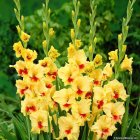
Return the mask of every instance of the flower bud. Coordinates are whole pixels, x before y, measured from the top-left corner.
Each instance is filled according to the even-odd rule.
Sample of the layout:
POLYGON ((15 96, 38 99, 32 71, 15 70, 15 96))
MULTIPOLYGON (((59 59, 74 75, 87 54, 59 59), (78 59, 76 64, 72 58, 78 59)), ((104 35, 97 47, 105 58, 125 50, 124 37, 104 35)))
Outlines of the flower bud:
POLYGON ((122 46, 122 50, 125 54, 127 47, 126 45, 125 45, 122 46))
POLYGON ((80 27, 81 23, 81 19, 78 19, 77 24, 78 27, 80 27))
POLYGON ((49 34, 51 37, 54 36, 54 32, 55 33, 53 29, 54 28, 50 28, 49 30, 49 34))
POLYGON ((75 33, 74 29, 71 29, 71 39, 74 39, 75 35, 75 33))
POLYGON ((42 42, 43 48, 46 48, 47 46, 47 41, 45 40, 42 42))

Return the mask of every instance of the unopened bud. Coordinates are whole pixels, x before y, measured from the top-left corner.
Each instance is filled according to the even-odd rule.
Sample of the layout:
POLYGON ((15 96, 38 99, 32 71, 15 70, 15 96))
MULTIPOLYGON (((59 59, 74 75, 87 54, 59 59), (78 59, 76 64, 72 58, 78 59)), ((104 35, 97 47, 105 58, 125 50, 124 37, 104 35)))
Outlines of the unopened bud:
POLYGON ((75 15, 75 13, 72 9, 72 17, 76 16, 75 15))
POLYGON ((47 41, 45 40, 42 42, 43 48, 46 48, 47 46, 47 41))
POLYGON ((121 41, 122 39, 122 33, 118 35, 118 40, 121 41))
POLYGON ((95 36, 94 41, 95 45, 97 42, 97 38, 95 36))
POLYGON ((24 22, 24 16, 22 14, 21 19, 21 21, 24 22))
POLYGON ((21 30, 19 25, 16 26, 16 27, 19 34, 20 34, 21 30))
POLYGON ((74 39, 75 35, 75 33, 74 29, 71 29, 71 39, 74 39))
POLYGON ((127 45, 123 45, 122 48, 122 50, 125 54, 127 47, 127 45))
POLYGON ((92 46, 89 46, 89 51, 91 54, 93 50, 92 46))
POLYGON ((54 32, 55 33, 53 29, 54 28, 50 28, 49 30, 49 34, 50 36, 54 36, 54 32))
POLYGON ((81 23, 81 19, 78 19, 77 24, 78 27, 80 27, 81 23))

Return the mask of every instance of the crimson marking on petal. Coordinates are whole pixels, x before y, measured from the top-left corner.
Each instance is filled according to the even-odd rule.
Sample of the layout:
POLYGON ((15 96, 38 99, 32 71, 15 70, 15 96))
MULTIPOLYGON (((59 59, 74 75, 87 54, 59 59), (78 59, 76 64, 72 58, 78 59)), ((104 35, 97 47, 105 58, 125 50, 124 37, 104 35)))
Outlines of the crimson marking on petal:
POLYGON ((66 135, 67 134, 70 134, 71 133, 71 129, 67 129, 69 130, 65 130, 66 135))
POLYGON ((43 128, 42 122, 40 120, 38 123, 38 128, 41 129, 43 128))
POLYGON ((70 107, 71 104, 65 103, 67 104, 62 105, 67 108, 70 107))
POLYGON ((82 69, 86 66, 84 64, 80 64, 79 67, 79 69, 82 69))
POLYGON ((101 101, 97 101, 98 105, 98 109, 102 109, 100 108, 102 107, 104 103, 103 100, 99 100, 101 101))
POLYGON ((78 95, 80 95, 84 92, 82 90, 78 89, 77 92, 78 95))

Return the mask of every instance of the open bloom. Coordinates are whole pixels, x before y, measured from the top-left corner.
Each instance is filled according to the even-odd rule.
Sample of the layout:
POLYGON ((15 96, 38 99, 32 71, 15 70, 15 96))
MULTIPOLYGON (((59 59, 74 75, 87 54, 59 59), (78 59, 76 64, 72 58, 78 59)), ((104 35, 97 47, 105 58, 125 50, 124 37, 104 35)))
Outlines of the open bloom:
POLYGON ((13 48, 14 52, 15 50, 16 56, 16 57, 20 57, 22 54, 22 52, 24 49, 21 42, 20 41, 16 43, 14 43, 13 48))
POLYGON ((59 55, 60 55, 56 49, 52 46, 51 47, 48 53, 49 56, 54 62, 59 55))
POLYGON ((94 87, 93 92, 94 92, 93 101, 96 105, 99 110, 103 108, 104 104, 107 102, 106 95, 104 91, 104 88, 100 87, 94 87))
POLYGON ((109 57, 109 60, 111 60, 111 64, 114 65, 116 61, 117 63, 118 59, 118 49, 114 50, 116 51, 112 51, 108 53, 109 57))
POLYGON ((82 73, 83 72, 86 64, 87 63, 86 59, 87 61, 87 58, 84 51, 83 50, 80 50, 76 51, 73 57, 68 59, 68 61, 71 65, 71 63, 76 65, 79 69, 82 73))
POLYGON ((128 70, 132 75, 132 61, 133 63, 132 59, 134 58, 128 58, 126 54, 125 57, 122 63, 121 64, 121 69, 124 70, 128 70))
POLYGON ((21 98, 27 94, 30 94, 28 95, 32 94, 32 90, 31 92, 29 83, 25 82, 27 81, 21 80, 16 80, 17 93, 19 94, 21 98))
POLYGON ((86 76, 79 76, 78 78, 77 76, 72 84, 72 88, 75 92, 78 98, 79 97, 85 97, 85 94, 90 91, 91 91, 92 85, 92 79, 86 76))
POLYGON ((107 78, 111 78, 111 77, 113 73, 112 68, 110 63, 107 63, 103 70, 103 80, 106 80, 107 78))
POLYGON ((108 117, 112 118, 112 119, 114 123, 119 122, 120 124, 122 119, 124 112, 125 114, 125 108, 123 104, 125 103, 122 102, 118 102, 114 103, 110 103, 106 104, 103 108, 104 111, 108 117))
POLYGON ((30 37, 31 36, 26 33, 22 31, 21 32, 21 36, 20 37, 23 42, 27 43, 29 41, 30 37))
POLYGON ((60 91, 56 91, 53 96, 54 101, 60 104, 61 109, 64 110, 68 111, 71 107, 73 103, 74 105, 75 101, 75 95, 72 89, 70 88, 66 89, 61 89, 60 91))
POLYGON ((78 101, 74 104, 73 103, 72 110, 72 114, 77 121, 79 125, 80 126, 84 126, 84 122, 87 121, 89 121, 90 117, 90 110, 91 100, 89 99, 80 99, 82 100, 78 101))
POLYGON ((60 68, 58 71, 58 76, 61 78, 65 85, 67 85, 71 84, 74 80, 79 74, 79 72, 78 68, 74 65, 70 64, 66 64, 65 66, 60 68))
POLYGON ((33 62, 37 57, 37 52, 35 51, 33 51, 29 49, 24 49, 23 53, 22 51, 22 56, 25 61, 28 62, 33 62))
POLYGON ((102 56, 99 54, 97 54, 94 59, 93 62, 95 67, 97 67, 101 65, 102 65, 102 56))
MULTIPOLYGON (((49 116, 47 111, 41 110, 39 110, 35 112, 30 115, 31 123, 31 127, 32 127, 31 131, 34 133, 38 133, 38 135, 41 131, 48 132, 49 132, 48 122, 49 120, 51 125, 51 118, 49 116)), ((51 126, 50 127, 51 129, 51 126)))
POLYGON ((100 139, 107 139, 108 136, 112 136, 113 132, 117 129, 116 128, 114 124, 113 122, 112 124, 111 118, 107 117, 109 116, 104 115, 102 116, 99 117, 99 118, 91 128, 91 131, 95 132, 97 134, 97 138, 100 139))
POLYGON ((19 76, 20 76, 24 77, 28 75, 28 66, 26 62, 24 61, 19 60, 19 61, 16 62, 16 64, 11 66, 12 68, 13 66, 16 70, 19 76))
POLYGON ((31 114, 32 112, 36 112, 38 110, 37 106, 37 102, 36 98, 26 98, 22 101, 21 102, 21 111, 24 115, 25 116, 31 114))
POLYGON ((127 97, 126 91, 122 83, 121 84, 118 80, 114 79, 114 80, 108 82, 108 84, 103 87, 107 90, 105 91, 111 92, 109 94, 113 97, 111 98, 116 100, 120 98, 121 99, 125 101, 127 97))
POLYGON ((70 140, 77 140, 79 135, 79 127, 76 120, 69 114, 66 115, 68 116, 63 117, 65 116, 60 117, 58 121, 60 131, 60 135, 59 138, 63 139, 65 137, 69 138, 67 139, 70 140))

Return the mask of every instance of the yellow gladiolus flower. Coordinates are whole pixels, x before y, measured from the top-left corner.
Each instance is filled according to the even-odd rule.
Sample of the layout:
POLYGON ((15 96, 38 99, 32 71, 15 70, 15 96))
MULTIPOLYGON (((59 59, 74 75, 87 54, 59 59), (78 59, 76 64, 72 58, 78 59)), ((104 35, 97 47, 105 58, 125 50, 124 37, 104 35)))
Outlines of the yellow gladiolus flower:
POLYGON ((20 37, 23 42, 27 43, 29 41, 30 37, 31 36, 26 33, 22 31, 21 32, 21 36, 20 37))
POLYGON ((58 119, 59 129, 60 130, 60 134, 59 138, 62 139, 65 137, 67 137, 68 140, 77 140, 79 136, 79 127, 77 122, 74 118, 74 117, 69 114, 68 113, 66 117, 63 117, 63 116, 58 119))
POLYGON ((99 54, 97 54, 94 59, 93 62, 95 67, 101 66, 102 64, 102 56, 99 54))
POLYGON ((87 58, 85 54, 84 50, 79 50, 77 51, 76 51, 73 57, 68 59, 68 61, 70 64, 74 64, 78 66, 76 67, 78 67, 80 71, 84 71, 85 66, 87 62, 87 60, 86 62, 87 58))
POLYGON ((47 68, 51 67, 52 64, 53 66, 53 62, 51 58, 47 57, 46 56, 43 60, 39 60, 39 64, 44 68, 46 69, 47 68))
POLYGON ((37 104, 37 100, 34 98, 27 98, 27 97, 22 101, 21 102, 21 111, 24 115, 25 116, 31 114, 33 112, 37 111, 38 109, 37 104))
POLYGON ((90 77, 94 69, 95 69, 94 66, 93 62, 87 62, 86 66, 85 64, 84 74, 85 72, 88 76, 89 74, 89 78, 90 77))
POLYGON ((93 84, 95 86, 101 86, 102 82, 102 80, 103 74, 102 69, 94 69, 90 75, 90 77, 94 79, 93 84))
POLYGON ((65 66, 60 68, 58 71, 58 76, 61 78, 65 85, 67 85, 71 84, 74 80, 79 74, 79 69, 75 66, 71 64, 66 64, 65 66))
POLYGON ((107 63, 103 70, 103 80, 106 80, 107 78, 111 78, 111 77, 113 73, 112 68, 110 63, 107 63))
POLYGON ((61 89, 60 91, 56 91, 53 96, 54 101, 60 104, 61 109, 67 111, 71 108, 72 104, 76 103, 75 102, 75 96, 74 91, 70 88, 66 89, 61 89))
POLYGON ((51 45, 50 51, 49 49, 48 55, 54 62, 59 55, 60 57, 60 55, 56 49, 52 46, 51 45))
POLYGON ((44 76, 43 69, 39 64, 32 64, 34 63, 30 64, 30 66, 28 76, 26 80, 27 80, 32 83, 33 81, 33 83, 37 83, 41 81, 41 80, 44 76))
POLYGON ((13 49, 16 53, 16 57, 20 57, 22 54, 22 52, 24 49, 21 42, 20 41, 16 43, 14 43, 13 48, 13 49))
POLYGON ((91 100, 89 99, 81 99, 81 100, 76 102, 76 103, 72 105, 72 109, 71 112, 72 110, 72 115, 73 115, 76 120, 77 118, 77 121, 79 125, 80 126, 84 126, 84 122, 87 121, 91 120, 90 119, 90 110, 91 100))
POLYGON ((112 136, 113 132, 117 129, 116 128, 114 124, 113 122, 112 124, 111 118, 107 117, 109 116, 104 115, 100 117, 99 118, 91 128, 91 131, 95 132, 97 135, 97 139, 107 139, 108 136, 112 136))
POLYGON ((94 94, 93 99, 94 104, 95 103, 99 110, 103 108, 104 104, 107 102, 106 95, 104 89, 105 88, 99 87, 94 87, 93 90, 94 94))
POLYGON ((23 53, 22 51, 22 56, 25 61, 28 62, 33 62, 37 57, 37 52, 35 50, 33 51, 29 49, 24 49, 23 53))
POLYGON ((125 57, 122 63, 121 64, 121 69, 124 70, 128 70, 132 75, 132 65, 133 61, 132 58, 133 60, 132 56, 131 58, 126 57, 128 56, 126 54, 125 57))
POLYGON ((112 51, 108 53, 109 57, 109 60, 111 60, 112 65, 116 64, 114 63, 118 61, 118 49, 114 50, 116 51, 112 51))
POLYGON ((109 91, 110 93, 109 94, 113 97, 111 98, 116 100, 120 98, 121 99, 125 101, 128 96, 126 93, 126 91, 123 84, 118 81, 118 80, 115 79, 109 82, 108 83, 108 84, 103 87, 107 90, 105 91, 109 91))
POLYGON ((10 67, 14 67, 16 70, 18 74, 19 75, 23 77, 28 75, 28 67, 25 61, 24 61, 18 60, 20 61, 17 61, 15 65, 10 66, 10 67))
POLYGON ((49 115, 47 111, 41 110, 39 110, 35 112, 30 115, 31 123, 31 127, 32 127, 31 131, 34 133, 36 133, 40 134, 41 131, 45 132, 49 132, 48 123, 49 120, 51 125, 51 117, 49 117, 49 115))
POLYGON ((21 98, 26 95, 28 94, 32 94, 32 90, 31 92, 29 83, 25 82, 27 81, 20 80, 16 80, 17 93, 19 94, 21 98))
POLYGON ((77 97, 85 97, 85 94, 90 91, 91 91, 92 87, 92 79, 86 76, 79 76, 78 78, 77 76, 72 84, 72 88, 75 92, 77 97))
POLYGON ((122 119, 124 112, 125 114, 125 108, 123 104, 125 103, 121 102, 117 102, 115 103, 108 103, 105 105, 104 105, 103 109, 105 113, 108 117, 112 118, 112 119, 114 123, 119 122, 120 124, 122 119))

